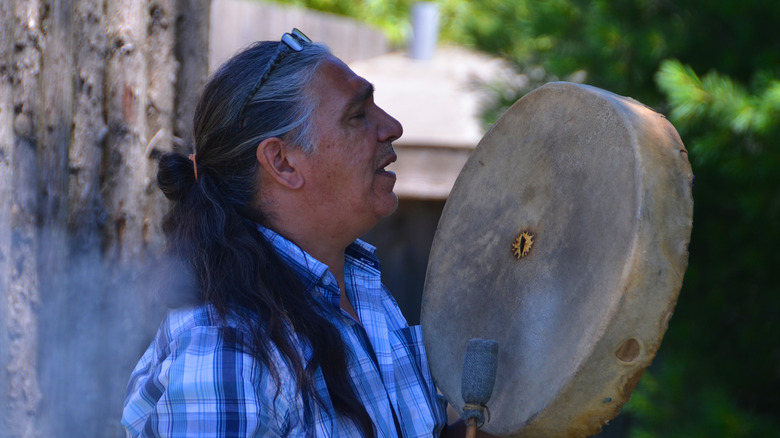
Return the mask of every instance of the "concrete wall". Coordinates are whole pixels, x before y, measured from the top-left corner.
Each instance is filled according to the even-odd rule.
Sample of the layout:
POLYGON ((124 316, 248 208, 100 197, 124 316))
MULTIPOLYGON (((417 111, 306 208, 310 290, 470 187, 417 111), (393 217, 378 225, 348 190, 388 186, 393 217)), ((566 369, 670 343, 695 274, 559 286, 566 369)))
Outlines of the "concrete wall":
POLYGON ((334 54, 347 63, 380 55, 388 51, 388 42, 383 34, 367 25, 345 17, 308 10, 302 8, 245 0, 212 0, 209 56, 212 70, 240 49, 255 41, 270 40, 278 41, 285 32, 289 32, 293 27, 297 27, 314 41, 326 43, 334 54))

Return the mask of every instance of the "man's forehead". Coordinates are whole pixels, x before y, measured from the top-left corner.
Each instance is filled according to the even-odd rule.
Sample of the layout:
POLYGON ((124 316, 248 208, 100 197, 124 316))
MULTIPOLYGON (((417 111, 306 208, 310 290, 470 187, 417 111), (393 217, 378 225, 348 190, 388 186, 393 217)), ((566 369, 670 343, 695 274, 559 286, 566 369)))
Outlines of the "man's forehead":
POLYGON ((324 63, 320 69, 321 77, 324 81, 325 89, 321 90, 327 95, 336 92, 340 94, 346 99, 345 106, 349 107, 361 103, 373 96, 374 90, 374 86, 364 78, 356 74, 345 64, 337 58, 333 57, 324 63))

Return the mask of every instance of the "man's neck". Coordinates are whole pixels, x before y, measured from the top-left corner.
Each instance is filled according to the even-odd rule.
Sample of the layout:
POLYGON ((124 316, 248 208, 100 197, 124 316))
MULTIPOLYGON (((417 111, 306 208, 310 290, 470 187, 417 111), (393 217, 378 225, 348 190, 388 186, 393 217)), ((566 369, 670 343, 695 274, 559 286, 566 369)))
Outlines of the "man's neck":
POLYGON ((361 322, 352 304, 349 300, 346 293, 345 278, 345 252, 348 245, 344 245, 342 241, 338 243, 324 238, 308 239, 304 236, 299 235, 271 225, 272 229, 297 245, 307 253, 317 260, 326 265, 337 281, 340 292, 340 307, 349 314, 357 321, 361 322))
POLYGON ((354 236, 355 230, 347 233, 343 226, 336 226, 316 215, 299 213, 306 210, 306 206, 312 204, 289 202, 289 192, 282 191, 273 193, 267 198, 276 200, 265 205, 275 211, 271 214, 267 215, 263 225, 275 231, 297 245, 307 253, 328 267, 330 271, 336 278, 340 291, 340 304, 343 309, 359 321, 357 314, 346 295, 345 280, 345 250, 360 234, 354 236))

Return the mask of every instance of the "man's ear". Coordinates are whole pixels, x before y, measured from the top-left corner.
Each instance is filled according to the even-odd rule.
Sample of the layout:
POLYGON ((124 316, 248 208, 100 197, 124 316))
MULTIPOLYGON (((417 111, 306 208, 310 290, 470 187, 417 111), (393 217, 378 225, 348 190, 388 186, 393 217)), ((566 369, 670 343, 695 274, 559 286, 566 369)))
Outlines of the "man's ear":
POLYGON ((263 168, 265 176, 272 178, 279 184, 290 189, 297 189, 303 186, 304 178, 297 165, 297 154, 291 154, 287 144, 284 140, 276 137, 272 137, 262 141, 258 146, 256 150, 256 157, 259 163, 263 168))

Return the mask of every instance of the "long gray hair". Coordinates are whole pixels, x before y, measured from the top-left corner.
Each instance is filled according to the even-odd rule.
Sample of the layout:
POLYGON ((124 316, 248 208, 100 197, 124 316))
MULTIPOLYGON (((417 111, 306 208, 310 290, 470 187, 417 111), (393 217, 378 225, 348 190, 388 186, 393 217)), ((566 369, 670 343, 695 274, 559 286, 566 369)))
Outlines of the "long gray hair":
MULTIPOLYGON (((278 137, 308 153, 314 153, 312 114, 317 103, 308 86, 319 65, 331 55, 323 45, 306 44, 301 51, 288 54, 280 61, 252 98, 248 98, 256 82, 280 43, 263 41, 237 54, 216 72, 205 87, 195 114, 195 130, 197 177, 193 162, 179 154, 165 154, 159 161, 158 182, 163 193, 174 202, 162 225, 172 258, 191 280, 168 286, 172 294, 187 301, 169 302, 173 307, 193 301, 212 305, 224 323, 228 314, 238 319, 249 334, 227 328, 223 332, 228 348, 248 349, 273 376, 278 388, 291 382, 281 382, 272 351, 278 351, 292 371, 304 400, 326 404, 317 391, 315 377, 318 370, 322 371, 331 401, 337 412, 353 420, 365 436, 374 436, 373 422, 357 397, 347 370, 347 349, 338 330, 325 315, 334 310, 323 307, 258 230, 256 222, 262 223, 265 215, 253 202, 257 197, 259 164, 256 158, 256 147, 265 138, 278 137), (298 355, 297 340, 308 343, 313 351, 307 363, 298 355)), ((313 412, 307 402, 304 412, 313 412)))
POLYGON ((272 73, 247 103, 248 98, 256 81, 279 43, 262 41, 247 48, 233 57, 214 73, 200 100, 195 114, 194 131, 196 155, 199 171, 206 172, 211 168, 224 175, 231 174, 230 183, 246 187, 251 186, 255 183, 254 177, 258 164, 255 158, 256 147, 262 140, 272 137, 280 137, 307 153, 314 152, 311 117, 316 101, 306 89, 318 67, 330 54, 328 48, 319 44, 308 44, 299 52, 284 57, 274 68, 272 73))

